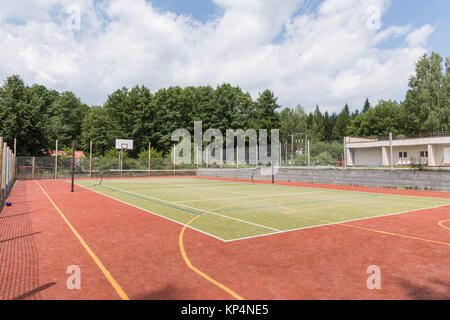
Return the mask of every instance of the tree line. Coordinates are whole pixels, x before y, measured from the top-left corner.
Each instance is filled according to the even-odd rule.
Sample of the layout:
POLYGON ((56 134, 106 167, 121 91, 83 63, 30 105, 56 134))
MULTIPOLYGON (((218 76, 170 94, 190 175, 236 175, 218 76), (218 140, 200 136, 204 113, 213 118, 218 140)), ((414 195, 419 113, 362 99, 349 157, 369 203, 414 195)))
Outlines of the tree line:
POLYGON ((443 67, 443 58, 437 53, 423 56, 416 64, 415 74, 409 78, 408 89, 404 101, 381 100, 373 107, 367 98, 363 105, 352 112, 346 103, 340 113, 322 113, 318 105, 314 111, 307 114, 302 106, 281 109, 273 92, 266 89, 254 99, 240 88, 229 84, 223 84, 214 88, 210 86, 169 87, 152 92, 144 86, 119 89, 110 94, 103 106, 87 106, 71 91, 59 92, 38 84, 28 85, 17 75, 9 76, 0 88, 0 135, 11 145, 16 137, 18 155, 40 156, 44 150, 53 149, 56 138, 62 147, 70 147, 73 139, 77 141, 77 149, 88 151, 92 139, 95 155, 103 155, 114 148, 115 138, 134 139, 135 149, 129 154, 134 157, 147 148, 149 141, 156 152, 163 154, 170 152, 172 131, 178 128, 185 128, 193 132, 193 121, 202 120, 204 131, 208 128, 227 129, 280 129, 281 143, 290 143, 290 133, 305 133, 315 141, 341 141, 345 135, 368 137, 385 136, 390 133, 409 135, 438 131, 450 131, 450 57, 446 58, 443 67))

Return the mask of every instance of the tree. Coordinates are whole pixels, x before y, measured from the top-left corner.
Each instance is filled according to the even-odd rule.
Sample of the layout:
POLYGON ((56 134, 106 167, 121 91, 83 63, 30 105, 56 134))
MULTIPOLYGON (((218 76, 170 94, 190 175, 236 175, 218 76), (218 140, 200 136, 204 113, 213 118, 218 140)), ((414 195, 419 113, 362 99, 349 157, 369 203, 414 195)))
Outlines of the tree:
MULTIPOLYGON (((450 105, 450 101, 446 92, 446 79, 448 76, 448 66, 446 66, 446 74, 444 75, 442 71, 442 57, 438 54, 433 52, 430 56, 425 54, 416 64, 415 75, 411 76, 408 83, 409 87, 401 114, 403 126, 406 133, 412 133, 416 134, 422 132, 444 131, 449 129, 449 120, 448 116, 450 105)), ((446 63, 448 64, 448 58, 446 63)))
POLYGON ((399 126, 399 110, 400 108, 397 102, 393 101, 385 101, 381 100, 376 107, 370 109, 366 112, 359 115, 354 119, 352 121, 347 130, 348 134, 353 136, 370 137, 384 137, 388 136, 390 132, 396 134, 400 133, 399 126))
POLYGON ((348 104, 345 104, 344 108, 338 116, 334 127, 333 129, 332 138, 336 140, 342 140, 343 138, 346 134, 347 127, 350 123, 351 119, 348 104))
POLYGON ((277 99, 274 95, 270 90, 264 90, 259 96, 255 104, 255 117, 256 115, 255 124, 255 129, 266 129, 268 130, 273 129, 277 129, 280 127, 280 123, 279 114, 275 111, 280 107, 277 103, 277 99))
POLYGON ((49 113, 52 135, 52 141, 57 139, 60 144, 67 147, 71 146, 72 140, 76 139, 81 135, 82 129, 82 123, 85 116, 89 112, 89 107, 86 105, 81 103, 80 99, 75 96, 72 92, 64 92, 58 96, 49 109, 49 113))
POLYGON ((369 98, 366 98, 363 109, 362 108, 362 113, 366 113, 371 107, 370 103, 368 99, 369 98))
POLYGON ((7 78, 0 90, 0 135, 11 146, 15 137, 17 140, 17 153, 23 155, 40 155, 42 150, 48 146, 49 126, 48 116, 47 112, 48 104, 52 99, 52 95, 44 86, 39 86, 27 87, 18 75, 14 75, 7 78))
POLYGON ((80 145, 85 151, 89 150, 90 141, 93 141, 93 153, 97 155, 103 155, 108 150, 114 148, 114 144, 116 136, 112 126, 110 118, 108 116, 106 109, 99 106, 95 106, 90 108, 82 123, 82 129, 80 145))

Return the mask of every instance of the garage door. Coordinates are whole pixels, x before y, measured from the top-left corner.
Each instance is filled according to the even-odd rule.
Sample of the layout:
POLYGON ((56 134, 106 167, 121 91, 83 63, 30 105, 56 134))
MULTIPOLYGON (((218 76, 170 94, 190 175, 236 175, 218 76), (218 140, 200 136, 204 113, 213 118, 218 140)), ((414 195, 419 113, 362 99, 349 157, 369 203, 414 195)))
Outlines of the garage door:
POLYGON ((449 164, 450 164, 450 148, 446 147, 445 149, 444 147, 444 163, 449 164))

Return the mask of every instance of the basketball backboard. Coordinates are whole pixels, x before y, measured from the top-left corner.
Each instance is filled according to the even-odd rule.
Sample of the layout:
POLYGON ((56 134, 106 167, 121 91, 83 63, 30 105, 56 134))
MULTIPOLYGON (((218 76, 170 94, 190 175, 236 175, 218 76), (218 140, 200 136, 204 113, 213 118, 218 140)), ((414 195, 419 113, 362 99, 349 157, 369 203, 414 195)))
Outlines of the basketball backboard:
POLYGON ((116 139, 116 144, 115 142, 116 148, 116 149, 123 150, 133 150, 133 140, 123 139, 116 139))

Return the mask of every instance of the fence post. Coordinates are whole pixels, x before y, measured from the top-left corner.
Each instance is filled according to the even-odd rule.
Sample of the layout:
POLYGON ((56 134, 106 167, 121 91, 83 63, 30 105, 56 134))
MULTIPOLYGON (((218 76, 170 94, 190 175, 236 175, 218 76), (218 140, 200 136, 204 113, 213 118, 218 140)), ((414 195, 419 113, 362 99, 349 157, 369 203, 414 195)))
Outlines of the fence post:
POLYGON ((310 140, 307 140, 307 144, 308 160, 308 167, 312 166, 311 165, 310 160, 310 140))
POLYGON ((32 157, 32 178, 34 181, 35 177, 35 157, 32 157))
POLYGON ((90 142, 90 153, 89 168, 89 175, 91 179, 92 177, 92 139, 90 142))
POLYGON ((5 194, 6 178, 6 146, 7 146, 6 142, 3 142, 2 147, 3 145, 2 154, 2 184, 1 186, 2 194, 3 198, 5 194))
POLYGON ((2 190, 3 182, 3 137, 0 137, 0 201, 3 200, 3 194, 2 190))
POLYGON ((347 137, 344 137, 344 147, 343 162, 343 166, 344 170, 347 170, 347 147, 346 143, 347 141, 347 137))
POLYGON ((74 179, 75 157, 75 140, 73 140, 72 145, 72 169, 71 186, 71 192, 74 192, 74 179))
POLYGON ((392 171, 394 170, 393 165, 393 146, 392 135, 392 131, 389 135, 390 143, 390 170, 392 171))
POLYGON ((9 146, 7 146, 6 151, 6 156, 5 163, 6 161, 5 172, 5 197, 8 193, 9 189, 9 175, 10 157, 10 150, 9 146))
POLYGON ((148 147, 148 172, 149 170, 148 175, 149 176, 151 176, 151 142, 149 142, 148 147))
POLYGON ((199 149, 197 145, 196 152, 196 168, 198 172, 199 164, 199 149))
POLYGON ((17 142, 15 137, 14 140, 14 153, 13 170, 14 178, 15 180, 17 175, 16 166, 16 152, 17 148, 16 150, 17 145, 16 142, 17 142))
POLYGON ((54 175, 55 179, 57 179, 58 165, 58 140, 56 140, 55 162, 55 171, 54 175))
POLYGON ((256 168, 258 168, 258 154, 259 150, 258 145, 256 142, 256 168))
POLYGON ((173 174, 175 177, 176 173, 176 154, 175 143, 173 146, 173 174))

